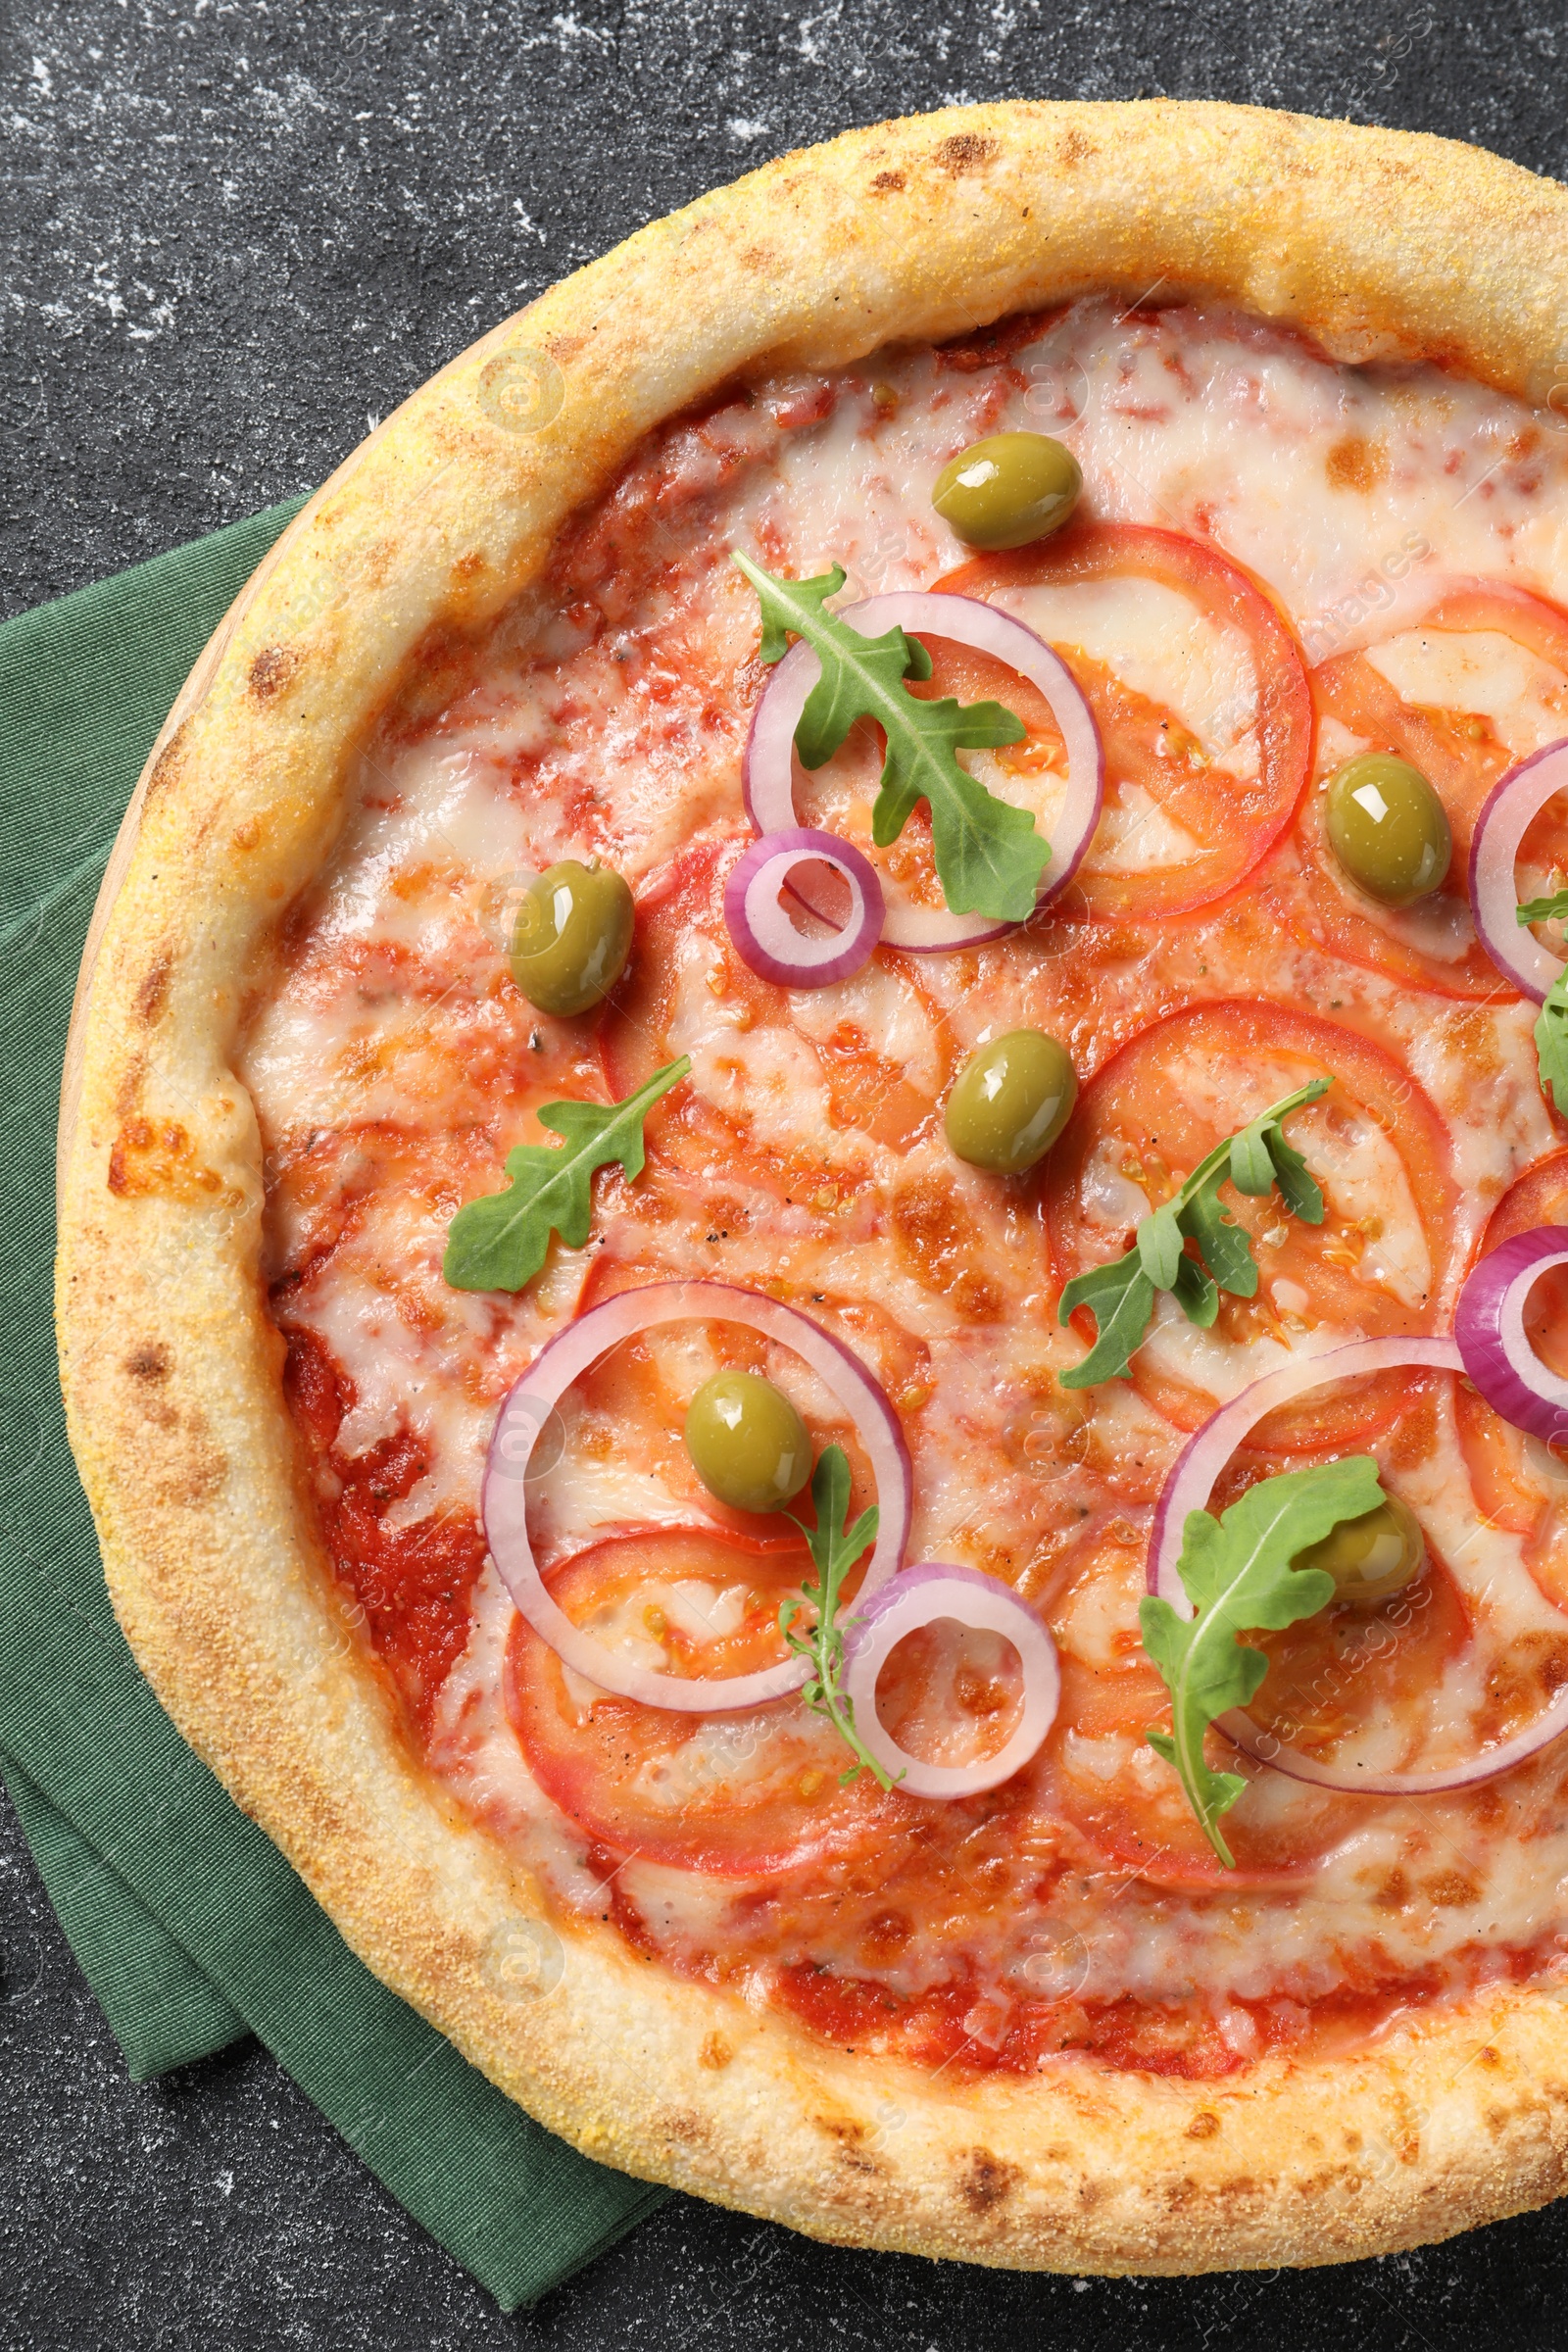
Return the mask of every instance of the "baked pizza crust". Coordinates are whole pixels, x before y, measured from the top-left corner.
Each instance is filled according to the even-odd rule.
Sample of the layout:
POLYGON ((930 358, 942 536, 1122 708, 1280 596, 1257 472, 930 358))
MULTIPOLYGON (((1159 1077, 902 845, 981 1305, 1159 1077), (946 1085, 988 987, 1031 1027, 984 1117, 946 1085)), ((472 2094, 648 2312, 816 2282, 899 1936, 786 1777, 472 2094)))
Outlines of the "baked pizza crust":
POLYGON ((658 422, 743 371, 849 362, 893 339, 940 339, 1093 290, 1224 301, 1302 327, 1343 358, 1424 357, 1542 403, 1568 349, 1568 191, 1460 144, 1221 106, 1157 103, 974 107, 877 126, 782 160, 647 228, 460 357, 379 429, 310 503, 222 625, 155 749, 114 861, 85 961, 62 1114, 58 1331, 72 1440, 96 1517, 113 1602, 140 1663, 181 1731, 289 1857, 365 1962, 540 2121, 600 2160, 831 2240, 1073 2273, 1171 2273, 1326 2263, 1429 2241, 1561 2193, 1568 2124, 1568 2030, 1548 1992, 1498 1986, 1350 2058, 1262 2062, 1215 2083, 1169 2081, 1057 2058, 1034 2078, 944 2082, 903 2064, 834 2050, 788 2021, 639 1960, 610 1928, 563 1922, 560 1983, 526 1965, 545 1907, 539 1889, 414 1760, 341 1604, 313 1524, 259 1272, 263 1175, 256 1118, 232 1068, 250 985, 274 924, 332 843, 351 760, 416 651, 486 623, 543 566, 557 529, 658 422))

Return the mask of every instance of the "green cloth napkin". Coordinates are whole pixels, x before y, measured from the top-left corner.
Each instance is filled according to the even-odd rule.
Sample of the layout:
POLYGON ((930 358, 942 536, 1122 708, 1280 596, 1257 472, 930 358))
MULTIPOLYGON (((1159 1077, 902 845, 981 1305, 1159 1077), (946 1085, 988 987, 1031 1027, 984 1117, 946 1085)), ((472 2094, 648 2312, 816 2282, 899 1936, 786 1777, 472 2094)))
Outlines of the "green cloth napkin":
POLYGON ((0 1767, 63 1927, 137 2079, 182 2064, 252 2030, 407 2209, 509 2309, 534 2300, 630 2229, 666 2194, 592 2164, 537 2127, 363 1967, 283 1858, 180 1740, 131 1658, 108 1603, 92 1525, 66 1442, 51 1326, 54 1140, 63 1050, 81 947, 108 853, 145 754, 207 636, 301 502, 296 500, 0 626, 0 1214, 7 1240, 0 1282, 0 1767))

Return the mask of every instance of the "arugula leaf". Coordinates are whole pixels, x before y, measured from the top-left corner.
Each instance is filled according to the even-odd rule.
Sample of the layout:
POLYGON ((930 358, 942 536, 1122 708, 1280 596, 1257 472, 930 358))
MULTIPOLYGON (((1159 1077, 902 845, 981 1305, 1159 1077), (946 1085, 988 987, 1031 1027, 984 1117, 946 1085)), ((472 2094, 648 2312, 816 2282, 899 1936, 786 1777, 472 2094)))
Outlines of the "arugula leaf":
MULTIPOLYGON (((1173 1198, 1139 1222, 1132 1247, 1121 1258, 1076 1277, 1063 1288, 1057 1322, 1064 1327, 1080 1303, 1096 1316, 1098 1338, 1088 1357, 1058 1377, 1063 1388, 1080 1388, 1125 1374, 1153 1310, 1155 1291, 1170 1291, 1190 1322, 1207 1329, 1217 1316, 1219 1290, 1247 1298, 1256 1295, 1259 1277, 1249 1235, 1222 1207, 1217 1189, 1228 1178, 1240 1193, 1262 1196, 1277 1187, 1289 1210, 1306 1223, 1323 1222, 1324 1199, 1302 1156, 1283 1138, 1282 1119, 1325 1094, 1334 1079, 1322 1076, 1275 1103, 1255 1121, 1206 1153, 1173 1198), (1201 1264, 1186 1251, 1189 1239, 1197 1245, 1201 1264)), ((1568 1008, 1564 1006, 1564 1076, 1568 1074, 1568 1008)))
POLYGON ((1204 1834, 1223 1864, 1236 1865, 1216 1823, 1248 1788, 1243 1775, 1213 1771, 1203 1755, 1204 1732, 1213 1718, 1253 1699, 1267 1673, 1265 1654, 1236 1641, 1243 1630, 1280 1630, 1322 1609, 1335 1594, 1334 1580, 1324 1570, 1292 1568, 1292 1559, 1343 1521, 1364 1515, 1384 1499, 1375 1459, 1357 1456, 1261 1480, 1217 1519, 1205 1510, 1188 1514, 1177 1571, 1196 1615, 1187 1620, 1164 1598, 1147 1595, 1139 1606, 1143 1644, 1171 1693, 1173 1732, 1147 1731, 1148 1741, 1176 1771, 1204 1834))
POLYGON ((949 908, 1010 920, 1026 920, 1035 910, 1040 879, 1051 852, 1029 812, 996 798, 958 763, 956 750, 994 748, 1021 740, 1027 731, 1015 714, 991 700, 963 707, 951 697, 929 702, 909 695, 904 681, 929 678, 932 664, 923 647, 896 626, 877 638, 864 638, 824 605, 846 582, 842 566, 804 582, 778 578, 732 549, 732 559, 758 592, 762 615, 761 659, 781 660, 792 632, 816 653, 822 674, 808 698, 796 735, 797 750, 808 770, 820 766, 838 749, 856 718, 869 716, 885 730, 886 754, 873 818, 873 841, 882 848, 897 840, 920 800, 930 803, 934 861, 949 908))
POLYGON ((1539 898, 1519 905, 1516 909, 1516 920, 1522 926, 1544 921, 1568 919, 1568 886, 1549 896, 1539 898))
POLYGON ((1096 1316, 1097 1339, 1089 1354, 1081 1363, 1058 1376, 1063 1387, 1086 1387, 1124 1373, 1137 1347, 1141 1344, 1155 1303, 1155 1287, 1144 1270, 1136 1248, 1121 1258, 1094 1268, 1065 1286, 1057 1319, 1064 1323, 1077 1304, 1086 1304, 1096 1316))
POLYGON ((1542 1085, 1549 1094, 1556 1109, 1568 1116, 1568 964, 1548 990, 1534 1029, 1542 1085))
POLYGON ((847 1785, 864 1765, 885 1789, 896 1784, 864 1746, 855 1727, 853 1699, 840 1687, 844 1661, 844 1627, 837 1614, 843 1580, 878 1534, 879 1506, 869 1506, 851 1528, 845 1528, 851 1494, 851 1474, 844 1451, 834 1445, 824 1451, 813 1474, 810 1491, 817 1524, 811 1530, 796 1519, 818 1571, 817 1582, 803 1585, 804 1599, 814 1606, 815 1618, 809 1633, 803 1637, 792 1629, 803 1604, 803 1596, 792 1596, 779 1607, 779 1629, 791 1651, 809 1660, 814 1672, 803 1688, 802 1698, 832 1722, 852 1750, 854 1759, 839 1779, 847 1785))
POLYGON ((598 1167, 619 1160, 628 1178, 636 1179, 645 1162, 642 1121, 653 1104, 690 1072, 691 1062, 684 1056, 656 1073, 636 1094, 613 1105, 566 1101, 543 1106, 537 1114, 541 1125, 564 1139, 564 1149, 528 1144, 513 1149, 505 1163, 511 1189, 474 1200, 458 1211, 449 1229, 442 1275, 450 1286, 466 1290, 519 1291, 543 1265, 553 1228, 570 1249, 587 1243, 591 1216, 591 1176, 598 1167))

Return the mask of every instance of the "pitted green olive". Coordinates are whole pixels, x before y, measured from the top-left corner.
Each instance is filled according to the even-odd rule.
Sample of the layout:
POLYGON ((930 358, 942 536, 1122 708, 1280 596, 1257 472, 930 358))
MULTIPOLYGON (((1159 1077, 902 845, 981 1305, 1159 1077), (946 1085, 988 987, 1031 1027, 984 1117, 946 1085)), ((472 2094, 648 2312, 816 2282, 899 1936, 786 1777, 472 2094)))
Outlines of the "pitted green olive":
POLYGON ((980 440, 959 454, 942 471, 933 490, 933 506, 961 540, 986 552, 1012 549, 1041 538, 1059 528, 1072 513, 1082 489, 1082 475, 1077 461, 1062 444, 1047 436, 1028 432, 1007 432, 980 440))
POLYGON ((1040 1031, 1025 1028, 997 1038, 979 1049, 962 1069, 949 1097, 945 1118, 947 1139, 956 1155, 990 1172, 1018 1174, 1035 1164, 1053 1145, 1067 1121, 1076 1099, 1077 1083, 1070 1057, 1058 1041, 1040 1031))
POLYGON ((811 1446, 805 1424, 792 1402, 760 1373, 726 1370, 709 1380, 693 1398, 685 1420, 685 1440, 690 1457, 704 1485, 722 1502, 750 1512, 778 1510, 801 1491, 811 1470, 811 1446))
POLYGON ((568 859, 553 865, 528 885, 519 902, 511 946, 512 972, 521 994, 539 1010, 562 1017, 583 1012, 604 999, 623 971, 630 952, 634 922, 633 899, 625 880, 612 869, 568 859))
POLYGON ((1452 845, 1448 819, 1431 783, 1413 765, 1391 755, 1373 753, 1354 758, 1335 775, 1327 790, 1326 820, 1329 842, 1341 866, 1361 889, 1390 906, 1405 906, 1439 889, 1448 872, 1452 845))
POLYGON ((1425 1560, 1425 1544, 1418 1521, 1404 1503, 1391 1496, 1364 1515, 1339 1524, 1329 1536, 1293 1557, 1293 1569, 1322 1568, 1334 1578, 1338 1599, 1371 1607, 1400 1591, 1417 1576, 1425 1560))

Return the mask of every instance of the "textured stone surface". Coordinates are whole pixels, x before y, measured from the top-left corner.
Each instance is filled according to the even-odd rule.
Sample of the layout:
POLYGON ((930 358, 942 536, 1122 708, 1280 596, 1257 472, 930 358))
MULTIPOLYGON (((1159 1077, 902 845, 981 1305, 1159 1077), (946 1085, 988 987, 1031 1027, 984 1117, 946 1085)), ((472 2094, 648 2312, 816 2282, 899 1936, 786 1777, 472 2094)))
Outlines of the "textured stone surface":
MULTIPOLYGON (((370 7, 288 1, 14 0, 0 13, 0 611, 20 610, 318 481, 372 422, 483 328, 636 225, 769 154, 894 112, 996 94, 1218 96, 1471 137, 1544 172, 1568 172, 1558 79, 1568 34, 1558 0, 1505 0, 1464 13, 1381 0, 994 0, 928 14, 885 0, 793 0, 777 11, 694 0, 370 7)), ((8 1818, 0 1839, 0 2344, 16 2352, 103 2347, 480 2347, 801 2352, 838 2345, 990 2352, 1027 2340, 1120 2352, 1222 2352, 1270 2340, 1312 2352, 1370 2337, 1381 2349, 1562 2342, 1568 2224, 1548 2212, 1441 2249, 1339 2272, 1191 2282, 1037 2280, 828 2250, 689 2202, 673 2205, 532 2317, 508 2321, 418 2232, 254 2044, 157 2084, 132 2086, 74 1969, 8 1818)))

